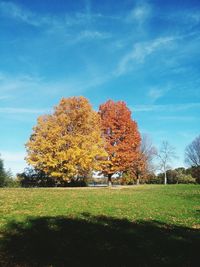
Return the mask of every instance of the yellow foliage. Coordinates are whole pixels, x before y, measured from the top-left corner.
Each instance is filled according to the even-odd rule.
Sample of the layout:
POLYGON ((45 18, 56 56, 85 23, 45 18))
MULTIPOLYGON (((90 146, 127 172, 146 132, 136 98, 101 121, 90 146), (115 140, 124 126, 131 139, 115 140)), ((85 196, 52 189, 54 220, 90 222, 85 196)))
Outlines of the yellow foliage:
POLYGON ((37 124, 33 129, 33 133, 26 145, 28 155, 26 159, 29 164, 38 169, 43 171, 52 176, 67 180, 78 175, 83 175, 93 170, 98 170, 103 162, 97 159, 108 156, 107 155, 104 149, 104 141, 102 140, 100 128, 100 119, 98 114, 94 111, 86 98, 82 97, 74 97, 70 98, 63 98, 60 102, 58 106, 56 106, 52 115, 39 116, 37 124))

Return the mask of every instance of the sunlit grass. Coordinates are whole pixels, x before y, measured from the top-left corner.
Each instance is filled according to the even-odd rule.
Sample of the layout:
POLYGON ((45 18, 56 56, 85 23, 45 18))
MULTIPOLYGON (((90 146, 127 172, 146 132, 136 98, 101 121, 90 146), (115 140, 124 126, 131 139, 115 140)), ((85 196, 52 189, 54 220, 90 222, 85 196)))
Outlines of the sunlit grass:
POLYGON ((200 223, 199 217, 200 207, 200 185, 170 185, 166 186, 160 185, 145 185, 143 186, 138 186, 122 189, 111 189, 107 188, 95 189, 86 188, 82 189, 59 189, 54 188, 48 189, 0 189, 0 228, 4 227, 9 220, 22 220, 28 216, 34 217, 43 216, 62 216, 81 217, 83 213, 89 213, 93 215, 101 215, 110 216, 118 218, 125 218, 131 221, 140 220, 156 220, 165 223, 185 226, 190 227, 197 227, 200 223))

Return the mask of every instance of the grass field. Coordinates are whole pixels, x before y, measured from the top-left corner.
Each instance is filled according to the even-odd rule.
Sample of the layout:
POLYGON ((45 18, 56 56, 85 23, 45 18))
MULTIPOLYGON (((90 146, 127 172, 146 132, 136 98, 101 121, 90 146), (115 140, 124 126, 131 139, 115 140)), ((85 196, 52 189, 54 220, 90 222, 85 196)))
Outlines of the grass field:
POLYGON ((199 266, 200 230, 200 185, 145 185, 128 188, 104 188, 92 189, 88 188, 78 189, 0 189, 0 266, 93 266, 199 266))

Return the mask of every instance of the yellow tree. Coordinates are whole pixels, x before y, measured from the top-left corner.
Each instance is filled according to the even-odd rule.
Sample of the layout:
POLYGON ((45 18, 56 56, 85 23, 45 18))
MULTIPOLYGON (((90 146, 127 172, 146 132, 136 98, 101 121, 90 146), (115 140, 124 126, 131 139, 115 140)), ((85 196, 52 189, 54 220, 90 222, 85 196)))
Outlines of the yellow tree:
POLYGON ((93 111, 91 106, 87 99, 83 97, 74 97, 70 98, 63 98, 60 102, 58 106, 56 106, 52 115, 39 116, 37 124, 33 129, 33 133, 26 145, 28 156, 27 154, 26 161, 36 169, 44 171, 47 174, 58 179, 69 180, 74 177, 83 176, 93 170, 99 170, 101 163, 99 159, 104 157, 107 155, 104 149, 104 143, 101 137, 100 122, 100 118, 97 112, 93 111))

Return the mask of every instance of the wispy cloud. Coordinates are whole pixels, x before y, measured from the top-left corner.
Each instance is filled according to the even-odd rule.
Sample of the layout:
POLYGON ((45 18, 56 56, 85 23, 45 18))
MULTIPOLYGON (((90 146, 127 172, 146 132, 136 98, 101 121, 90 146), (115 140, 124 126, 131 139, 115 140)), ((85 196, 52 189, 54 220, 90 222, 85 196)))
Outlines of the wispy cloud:
POLYGON ((143 2, 138 4, 137 3, 136 7, 131 10, 126 19, 127 22, 136 22, 140 24, 140 25, 144 23, 151 15, 152 11, 152 8, 150 4, 146 2, 143 2))
POLYGON ((87 24, 89 20, 91 23, 97 20, 114 19, 118 19, 118 17, 106 15, 104 15, 100 13, 92 13, 89 7, 90 6, 87 1, 86 5, 86 9, 85 12, 77 12, 73 13, 70 15, 63 11, 63 14, 59 16, 50 14, 40 15, 22 6, 10 1, 8 2, 4 1, 0 1, 0 14, 6 17, 13 19, 20 20, 20 21, 31 25, 36 27, 49 26, 49 29, 52 28, 56 29, 69 27, 70 26, 75 26, 80 25, 85 26, 83 25, 87 24))
POLYGON ((106 39, 110 37, 109 33, 98 31, 100 30, 91 30, 87 29, 90 23, 93 24, 98 20, 113 19, 113 16, 105 16, 99 13, 91 13, 90 8, 87 7, 91 6, 86 2, 86 11, 82 13, 78 12, 70 15, 63 12, 63 14, 59 16, 54 14, 47 14, 43 15, 35 13, 32 11, 22 6, 12 2, 8 2, 2 1, 0 4, 0 15, 12 19, 17 20, 32 26, 36 27, 40 27, 43 31, 52 35, 56 35, 56 36, 60 34, 63 38, 69 37, 70 42, 69 40, 68 44, 73 44, 80 41, 87 40, 93 40, 106 39), (74 27, 75 28, 72 32, 68 30, 74 27))
POLYGON ((144 42, 136 43, 131 51, 124 55, 121 59, 118 65, 118 67, 116 73, 117 75, 121 75, 125 73, 131 69, 132 65, 137 64, 143 64, 147 57, 156 52, 157 50, 164 49, 168 48, 170 43, 171 43, 176 39, 172 36, 168 36, 166 37, 162 37, 146 42, 144 42))
POLYGON ((179 122, 179 121, 184 122, 195 122, 200 121, 200 118, 199 117, 191 116, 178 115, 174 115, 172 116, 158 116, 154 117, 154 121, 155 119, 157 120, 164 121, 162 120, 166 121, 170 121, 179 122))
POLYGON ((0 83, 1 93, 4 93, 19 92, 23 90, 27 91, 32 90, 33 90, 40 87, 39 85, 43 83, 44 83, 43 78, 38 76, 24 74, 14 75, 16 76, 12 75, 12 76, 7 74, 1 73, 0 83))
POLYGON ((98 40, 103 39, 101 40, 107 39, 111 37, 111 35, 105 32, 94 31, 86 30, 81 32, 80 33, 80 34, 78 38, 78 40, 84 40, 84 39, 88 40, 89 39, 91 40, 100 39, 98 40))
POLYGON ((196 25, 200 23, 200 12, 198 8, 194 8, 196 9, 188 9, 176 10, 176 11, 169 14, 168 12, 166 13, 167 12, 160 14, 162 15, 162 19, 164 19, 168 21, 170 21, 182 26, 183 24, 186 28, 185 29, 191 28, 196 25))
POLYGON ((185 104, 178 104, 160 105, 136 105, 131 109, 135 112, 158 112, 156 111, 165 112, 165 111, 172 112, 183 111, 191 109, 200 109, 200 103, 187 103, 185 104))
POLYGON ((26 23, 30 24, 34 26, 38 26, 45 22, 44 16, 42 19, 38 20, 38 16, 37 16, 32 12, 12 2, 7 2, 3 1, 1 2, 0 3, 0 13, 5 16, 11 18, 19 20, 26 23))
POLYGON ((21 114, 19 113, 26 114, 24 113, 31 114, 42 114, 47 113, 50 111, 47 109, 38 109, 24 108, 8 107, 3 107, 5 108, 0 108, 0 113, 9 114, 21 114))
MULTIPOLYGON (((21 94, 19 93, 23 93, 23 97, 27 96, 31 93, 32 96, 35 95, 38 97, 38 93, 40 94, 40 98, 42 99, 47 97, 60 95, 67 96, 82 94, 89 90, 93 89, 109 81, 112 77, 111 75, 102 73, 94 70, 91 74, 90 69, 88 74, 86 71, 84 76, 79 75, 77 80, 77 77, 71 77, 60 80, 46 80, 45 77, 35 76, 23 74, 12 76, 5 74, 1 73, 0 85, 2 97, 5 97, 6 94, 10 94, 15 95, 15 98, 21 94)), ((8 110, 2 108, 2 111, 9 113, 11 111, 10 107, 8 110)), ((33 110, 37 113, 37 109, 33 110)), ((24 111, 26 113, 26 107, 24 111)), ((20 111, 23 112, 23 109, 20 111)))
POLYGON ((170 89, 169 87, 167 88, 151 88, 148 93, 147 95, 150 99, 150 100, 154 102, 155 101, 159 99, 165 95, 170 89))

